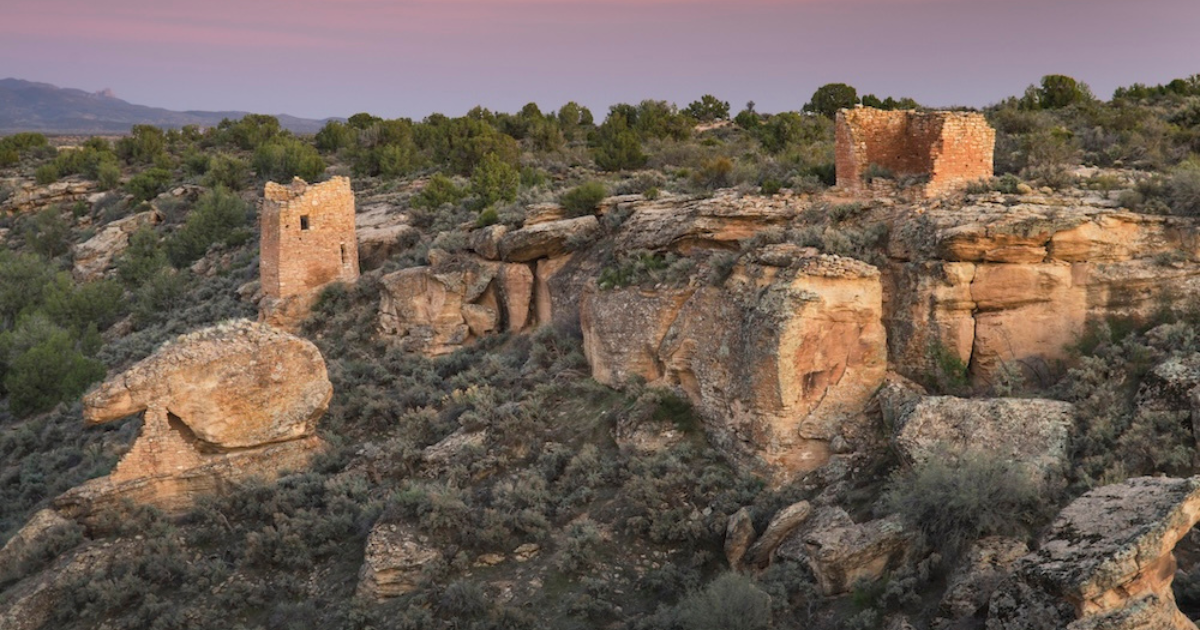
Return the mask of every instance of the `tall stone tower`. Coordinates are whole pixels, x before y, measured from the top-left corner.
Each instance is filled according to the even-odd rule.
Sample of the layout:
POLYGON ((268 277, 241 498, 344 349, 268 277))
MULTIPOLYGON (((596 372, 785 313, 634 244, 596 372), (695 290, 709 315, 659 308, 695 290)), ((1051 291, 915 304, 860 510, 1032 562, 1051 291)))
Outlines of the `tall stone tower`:
POLYGON ((326 182, 310 185, 298 178, 286 186, 272 182, 266 184, 261 215, 260 281, 264 297, 260 319, 285 329, 294 328, 307 314, 320 289, 334 281, 355 282, 360 275, 355 228, 355 202, 348 177, 336 177, 326 182))

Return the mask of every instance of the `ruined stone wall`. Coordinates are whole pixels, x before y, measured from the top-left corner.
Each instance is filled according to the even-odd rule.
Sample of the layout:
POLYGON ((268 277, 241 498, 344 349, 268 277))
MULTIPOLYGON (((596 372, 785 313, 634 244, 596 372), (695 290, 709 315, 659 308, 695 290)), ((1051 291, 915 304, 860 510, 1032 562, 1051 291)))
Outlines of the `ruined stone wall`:
POLYGON ((264 193, 265 199, 261 215, 261 284, 264 295, 269 298, 286 298, 307 294, 331 282, 338 281, 354 282, 359 276, 359 267, 355 226, 355 204, 349 178, 336 177, 326 182, 310 185, 298 178, 286 186, 268 181, 264 193))
POLYGON ((173 422, 165 409, 158 405, 146 411, 142 431, 138 439, 116 467, 111 476, 114 483, 177 473, 201 465, 205 461, 198 447, 199 442, 177 418, 173 422))
POLYGON ((994 176, 995 131, 980 113, 946 113, 942 120, 940 139, 940 146, 935 145, 930 181, 926 188, 926 195, 934 195, 963 186, 967 183, 994 176))
POLYGON ((862 188, 867 169, 872 165, 888 169, 897 176, 912 175, 927 175, 929 180, 924 189, 924 195, 932 196, 958 188, 969 182, 992 176, 995 133, 980 113, 888 111, 859 107, 838 112, 835 130, 835 160, 838 186, 851 190, 862 188))

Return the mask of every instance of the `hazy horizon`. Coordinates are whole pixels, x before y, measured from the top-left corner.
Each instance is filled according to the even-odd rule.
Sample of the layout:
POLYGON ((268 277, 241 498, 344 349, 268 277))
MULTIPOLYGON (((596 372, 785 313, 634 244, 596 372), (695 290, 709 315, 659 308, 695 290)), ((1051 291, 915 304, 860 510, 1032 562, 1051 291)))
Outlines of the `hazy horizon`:
POLYGON ((103 5, 72 0, 13 0, 0 26, 0 75, 92 91, 110 88, 124 101, 176 110, 240 110, 318 118, 368 112, 381 116, 421 118, 433 112, 460 115, 476 105, 511 112, 532 101, 549 110, 575 99, 602 117, 610 104, 655 98, 684 105, 708 92, 730 103, 735 112, 752 99, 760 111, 798 110, 820 84, 839 81, 880 96, 910 96, 929 106, 984 106, 1018 93, 1045 74, 1064 73, 1087 83, 1104 99, 1117 87, 1135 82, 1158 83, 1200 72, 1200 52, 1191 32, 1200 19, 1200 3, 1193 0, 1062 0, 997 2, 976 0, 750 0, 737 4, 683 0, 458 0, 422 1, 351 0, 283 2, 214 0, 208 2, 113 0, 103 5))

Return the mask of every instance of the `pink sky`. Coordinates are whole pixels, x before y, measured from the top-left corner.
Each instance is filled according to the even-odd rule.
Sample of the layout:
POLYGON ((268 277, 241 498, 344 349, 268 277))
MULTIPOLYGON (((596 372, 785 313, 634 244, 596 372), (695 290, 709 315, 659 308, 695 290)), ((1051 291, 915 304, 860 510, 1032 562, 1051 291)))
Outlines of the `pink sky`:
POLYGON ((0 12, 0 78, 8 76, 94 91, 107 87, 127 101, 176 109, 235 109, 313 117, 346 116, 360 111, 418 118, 435 111, 457 116, 476 104, 511 112, 532 100, 548 110, 574 99, 602 114, 612 103, 657 98, 684 104, 708 92, 730 102, 736 110, 752 99, 761 111, 797 110, 823 82, 842 81, 881 95, 909 95, 928 105, 985 105, 1020 91, 1046 73, 1066 73, 1089 83, 1099 95, 1107 98, 1115 87, 1137 81, 1155 83, 1200 72, 1200 0, 744 0, 737 2, 678 0, 191 0, 6 0, 0 12))

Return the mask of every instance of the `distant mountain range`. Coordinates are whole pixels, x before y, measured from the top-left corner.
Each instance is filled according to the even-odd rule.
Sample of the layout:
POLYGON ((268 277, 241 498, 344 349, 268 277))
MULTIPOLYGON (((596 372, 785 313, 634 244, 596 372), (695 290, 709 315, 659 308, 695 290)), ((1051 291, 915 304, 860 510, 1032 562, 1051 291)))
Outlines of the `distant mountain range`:
MULTIPOLYGON (((93 93, 41 83, 9 78, 0 80, 0 134, 27 131, 57 134, 114 134, 127 133, 133 124, 147 124, 168 128, 177 128, 187 125, 214 126, 225 118, 238 119, 250 112, 239 111, 177 111, 132 104, 118 98, 108 89, 93 93)), ((327 121, 299 118, 286 115, 276 115, 282 126, 296 133, 316 133, 327 121)))

